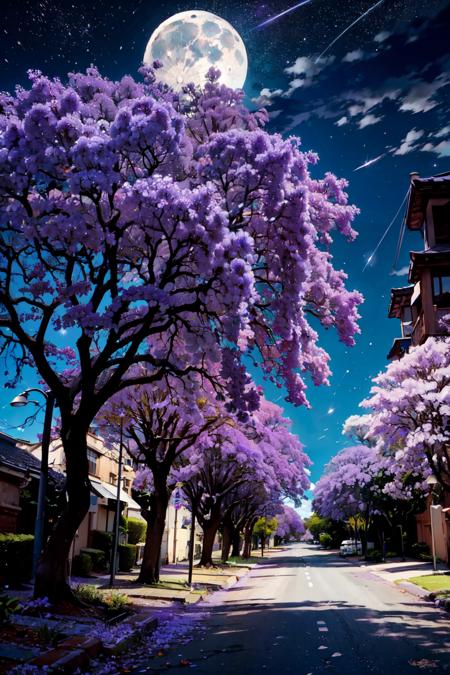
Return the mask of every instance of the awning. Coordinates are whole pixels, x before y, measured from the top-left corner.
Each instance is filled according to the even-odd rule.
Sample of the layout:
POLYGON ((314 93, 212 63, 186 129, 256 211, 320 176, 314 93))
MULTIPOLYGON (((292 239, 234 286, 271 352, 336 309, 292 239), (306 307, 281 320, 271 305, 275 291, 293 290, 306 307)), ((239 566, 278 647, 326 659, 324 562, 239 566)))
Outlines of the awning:
MULTIPOLYGON (((117 498, 117 487, 100 480, 91 477, 90 481, 92 489, 97 496, 115 501, 117 498)), ((131 496, 126 493, 123 489, 120 489, 120 501, 125 503, 134 510, 140 510, 141 508, 139 504, 133 500, 131 496)))

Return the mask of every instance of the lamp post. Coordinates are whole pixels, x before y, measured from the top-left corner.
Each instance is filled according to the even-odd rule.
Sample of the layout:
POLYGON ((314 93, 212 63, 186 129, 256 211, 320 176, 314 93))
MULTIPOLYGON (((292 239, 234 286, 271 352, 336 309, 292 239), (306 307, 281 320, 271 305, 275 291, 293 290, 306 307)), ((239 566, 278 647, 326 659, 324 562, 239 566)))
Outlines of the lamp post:
POLYGON ((43 546, 44 525, 45 517, 45 506, 48 478, 48 462, 51 431, 51 426, 55 401, 55 395, 50 391, 46 392, 37 388, 29 388, 12 400, 10 405, 14 407, 22 407, 30 403, 38 405, 37 401, 29 400, 29 394, 33 392, 41 394, 45 398, 46 402, 41 449, 41 457, 40 474, 37 507, 35 525, 35 532, 33 550, 33 565, 32 569, 33 579, 35 585, 38 564, 43 546))
POLYGON ((116 562, 118 546, 120 511, 120 499, 121 477, 122 471, 123 449, 123 417, 121 417, 120 428, 120 441, 119 450, 118 473, 115 516, 114 525, 113 544, 112 548, 110 572, 110 587, 113 587, 115 579, 116 567, 116 562))
POLYGON ((433 521, 433 503, 434 491, 435 487, 438 483, 437 477, 432 474, 427 478, 427 483, 430 487, 431 494, 430 513, 430 520, 432 543, 433 569, 436 573, 437 569, 436 552, 435 541, 435 537, 433 521))

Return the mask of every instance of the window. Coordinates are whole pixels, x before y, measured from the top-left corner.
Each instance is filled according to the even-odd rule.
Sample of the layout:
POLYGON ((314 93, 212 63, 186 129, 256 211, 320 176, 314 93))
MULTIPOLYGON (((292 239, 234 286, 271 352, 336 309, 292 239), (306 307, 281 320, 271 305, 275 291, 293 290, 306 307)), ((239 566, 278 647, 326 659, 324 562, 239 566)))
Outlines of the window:
POLYGON ((87 452, 88 464, 88 468, 89 474, 94 475, 98 474, 97 473, 97 465, 98 457, 97 453, 92 450, 88 448, 87 452))
POLYGON ((435 238, 436 245, 450 242, 450 201, 446 205, 436 205, 432 207, 435 238))
POLYGON ((126 493, 129 494, 131 481, 128 479, 124 478, 123 481, 123 488, 126 493))
POLYGON ((402 333, 403 337, 407 337, 411 335, 413 327, 412 322, 412 308, 409 306, 404 306, 402 309, 402 333))
POLYGON ((434 303, 439 307, 450 307, 450 274, 443 276, 433 276, 433 289, 434 303))
POLYGON ((110 472, 109 477, 109 483, 113 485, 116 485, 117 477, 115 473, 110 472))

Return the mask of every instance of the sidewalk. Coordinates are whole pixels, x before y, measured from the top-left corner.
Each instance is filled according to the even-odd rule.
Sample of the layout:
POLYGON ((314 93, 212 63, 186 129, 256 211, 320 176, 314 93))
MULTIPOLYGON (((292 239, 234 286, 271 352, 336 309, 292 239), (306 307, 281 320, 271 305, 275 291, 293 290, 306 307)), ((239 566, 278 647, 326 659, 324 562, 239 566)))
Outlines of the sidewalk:
MULTIPOLYGON (((399 558, 386 563, 376 564, 364 563, 366 562, 361 560, 359 564, 367 568, 371 572, 385 580, 394 583, 401 580, 408 580, 409 578, 431 574, 434 574, 433 566, 431 562, 427 562, 410 559, 402 560, 399 558)), ((436 571, 444 573, 450 571, 443 563, 438 563, 436 571)))
MULTIPOLYGON (((146 585, 138 582, 139 568, 135 568, 130 572, 125 573, 119 572, 115 578, 114 589, 124 593, 132 599, 139 599, 158 603, 177 602, 188 604, 195 604, 205 597, 208 593, 228 587, 235 583, 247 572, 250 566, 241 566, 235 565, 227 567, 221 566, 208 569, 195 567, 195 560, 191 588, 187 586, 188 574, 188 562, 183 562, 161 566, 159 583, 154 585, 146 585)), ((109 574, 86 578, 72 577, 71 586, 84 585, 92 585, 102 590, 109 590, 109 574)))

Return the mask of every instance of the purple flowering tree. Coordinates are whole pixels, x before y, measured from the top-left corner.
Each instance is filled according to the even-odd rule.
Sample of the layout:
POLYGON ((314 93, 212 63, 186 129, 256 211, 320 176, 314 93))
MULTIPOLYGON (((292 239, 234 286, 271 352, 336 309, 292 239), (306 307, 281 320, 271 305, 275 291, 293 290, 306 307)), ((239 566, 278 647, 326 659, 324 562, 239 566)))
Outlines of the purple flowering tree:
POLYGON ((292 538, 299 539, 305 532, 305 527, 302 519, 296 510, 286 504, 282 504, 282 512, 276 516, 277 520, 277 528, 275 534, 276 540, 280 542, 284 540, 288 541, 292 538))
POLYGON ((371 412, 368 434, 377 441, 377 447, 396 467, 396 471, 406 473, 410 472, 421 475, 423 481, 432 472, 446 489, 450 489, 449 447, 450 443, 450 337, 440 339, 429 338, 423 345, 414 348, 400 360, 392 362, 385 371, 375 378, 370 397, 361 404, 371 412))
POLYGON ((130 452, 141 467, 133 487, 145 493, 143 513, 147 521, 146 539, 139 579, 143 583, 154 583, 159 581, 160 553, 170 496, 175 486, 174 471, 183 461, 183 456, 192 446, 208 439, 208 435, 227 421, 227 414, 223 404, 216 399, 214 387, 194 373, 181 379, 168 376, 161 382, 127 388, 112 398, 100 413, 99 421, 105 434, 117 439, 121 426, 124 435, 128 440, 130 452))
POLYGON ((60 432, 66 458, 68 505, 48 539, 38 568, 36 592, 54 599, 70 598, 66 562, 74 535, 90 507, 86 434, 93 419, 110 398, 128 386, 159 381, 168 375, 182 377, 193 371, 208 377, 205 361, 218 363, 233 407, 251 411, 258 404, 242 363, 242 354, 250 351, 267 376, 286 388, 290 402, 307 404, 305 375, 309 374, 316 385, 328 381, 328 355, 319 345, 311 320, 336 329, 341 340, 352 345, 362 296, 345 288, 346 275, 333 267, 330 250, 335 231, 351 241, 355 235, 351 225, 357 209, 347 204, 346 183, 327 173, 323 179, 312 179, 308 170, 318 157, 300 150, 298 141, 269 134, 262 127, 265 116, 248 112, 242 104, 242 95, 220 86, 213 71, 203 93, 188 87, 182 98, 157 83, 152 70, 142 68, 143 83, 126 76, 113 82, 93 68, 70 75, 67 84, 30 70, 30 86, 0 97, 0 351, 10 387, 31 367, 55 396, 60 412, 60 432))

